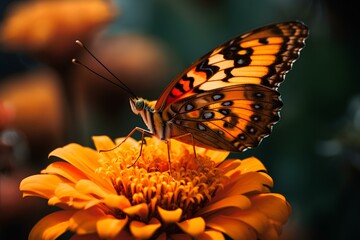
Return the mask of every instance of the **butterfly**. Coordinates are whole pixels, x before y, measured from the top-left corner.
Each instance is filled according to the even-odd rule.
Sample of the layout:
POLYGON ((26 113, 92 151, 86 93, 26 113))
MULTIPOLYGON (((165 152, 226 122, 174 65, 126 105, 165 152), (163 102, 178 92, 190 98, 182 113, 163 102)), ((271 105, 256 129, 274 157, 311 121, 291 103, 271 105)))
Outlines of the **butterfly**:
MULTIPOLYGON (((272 127, 279 119, 279 113, 282 103, 278 89, 279 85, 284 81, 285 75, 292 67, 293 62, 299 57, 299 52, 304 46, 304 42, 308 35, 308 28, 302 23, 297 21, 279 23, 262 27, 229 40, 211 51, 196 61, 187 68, 168 85, 157 101, 150 101, 137 97, 130 98, 130 103, 132 110, 135 114, 140 115, 150 131, 145 131, 146 134, 153 135, 165 141, 174 138, 182 142, 208 148, 239 152, 257 146, 263 138, 270 134, 272 127)), ((135 130, 143 131, 143 129, 137 128, 135 130)))
POLYGON ((174 79, 165 89, 158 99, 154 101, 149 101, 136 96, 129 88, 118 79, 127 92, 131 94, 130 103, 132 111, 143 119, 149 130, 136 127, 128 136, 132 135, 135 131, 141 131, 143 140, 145 134, 155 136, 167 143, 171 138, 194 146, 194 154, 196 146, 235 152, 240 152, 258 145, 262 139, 270 134, 273 126, 279 119, 279 112, 283 104, 277 89, 284 80, 286 74, 292 67, 293 62, 299 57, 300 50, 305 46, 304 42, 308 35, 308 27, 299 21, 291 21, 278 23, 262 27, 233 38, 217 47, 193 63, 174 79))

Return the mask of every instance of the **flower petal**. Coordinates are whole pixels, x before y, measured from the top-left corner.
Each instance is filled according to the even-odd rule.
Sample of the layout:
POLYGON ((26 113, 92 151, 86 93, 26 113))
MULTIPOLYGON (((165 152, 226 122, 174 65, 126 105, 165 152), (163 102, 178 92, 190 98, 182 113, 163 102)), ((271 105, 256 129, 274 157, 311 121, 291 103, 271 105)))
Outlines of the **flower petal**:
POLYGON ((54 193, 55 191, 55 195, 61 199, 64 198, 70 199, 68 198, 75 199, 79 199, 87 201, 91 199, 91 196, 82 193, 77 190, 73 184, 63 183, 59 183, 56 187, 54 193))
POLYGON ((79 169, 84 172, 87 176, 91 176, 95 174, 95 170, 100 167, 100 165, 98 161, 99 157, 98 153, 94 150, 89 148, 84 147, 80 145, 72 143, 65 146, 61 148, 58 148, 52 151, 49 155, 49 157, 54 156, 62 159, 66 161, 75 167, 79 169))
POLYGON ((123 211, 127 214, 132 217, 133 216, 138 216, 142 219, 147 219, 149 211, 148 205, 144 203, 140 203, 142 204, 138 204, 134 206, 133 206, 123 209, 123 211))
POLYGON ((118 235, 126 225, 128 221, 128 218, 122 219, 118 219, 111 215, 106 215, 99 220, 97 221, 96 226, 97 231, 99 235, 102 239, 112 239, 118 235))
POLYGON ((109 194, 111 195, 106 196, 104 200, 103 201, 106 205, 113 208, 117 208, 121 210, 131 207, 131 203, 129 201, 125 196, 121 195, 109 194))
POLYGON ((238 169, 241 164, 241 160, 235 159, 231 159, 233 160, 227 160, 220 163, 222 164, 218 165, 218 168, 222 169, 224 171, 225 175, 231 178, 235 176, 234 175, 235 173, 237 177, 240 173, 240 170, 238 169))
POLYGON ((227 151, 214 150, 212 149, 206 149, 204 153, 204 155, 211 157, 211 160, 215 162, 216 165, 220 163, 226 159, 226 157, 231 153, 227 151))
POLYGON ((207 230, 209 231, 205 231, 205 232, 196 238, 199 240, 225 240, 225 238, 223 234, 221 232, 213 230, 207 230))
POLYGON ((216 230, 224 233, 233 239, 257 239, 257 235, 254 229, 251 228, 251 227, 240 220, 235 219, 224 216, 214 214, 212 215, 206 219, 206 226, 216 230))
POLYGON ((115 145, 113 141, 107 136, 105 135, 101 135, 103 136, 93 136, 92 139, 94 143, 96 150, 99 151, 113 148, 115 145))
POLYGON ((264 214, 258 211, 257 209, 251 208, 245 210, 230 208, 226 208, 228 209, 222 209, 215 214, 231 218, 236 220, 240 220, 253 228, 260 234, 264 232, 267 228, 269 224, 269 218, 264 214))
POLYGON ((24 198, 26 196, 37 196, 45 198, 50 198, 48 197, 54 196, 54 191, 58 184, 63 183, 63 179, 59 177, 54 175, 49 175, 40 174, 36 175, 30 176, 22 180, 20 184, 20 190, 21 192, 22 190, 24 198))
POLYGON ((267 171, 265 167, 260 160, 254 157, 248 157, 250 158, 243 159, 241 165, 241 171, 242 173, 253 172, 257 172, 261 171, 265 172, 267 171))
POLYGON ((130 137, 126 139, 126 140, 124 143, 125 137, 121 137, 123 138, 119 138, 115 139, 116 146, 117 145, 121 144, 120 147, 121 148, 128 149, 126 148, 134 147, 138 147, 139 145, 138 141, 137 141, 134 139, 130 137))
POLYGON ((72 182, 76 182, 80 180, 81 179, 87 179, 87 176, 82 172, 78 169, 76 168, 72 165, 68 163, 64 162, 54 162, 52 163, 45 168, 47 169, 42 170, 41 173, 52 174, 61 176, 67 179, 72 182))
POLYGON ((272 219, 279 222, 286 222, 288 218, 291 213, 291 207, 287 201, 286 201, 285 197, 279 194, 271 193, 267 193, 269 194, 259 194, 252 197, 251 198, 252 203, 254 207, 255 208, 259 211, 263 212, 267 216, 272 219))
POLYGON ((260 234, 259 235, 259 239, 279 239, 279 235, 280 236, 283 224, 284 223, 275 222, 271 222, 273 223, 268 224, 266 230, 260 234))
POLYGON ((135 238, 145 239, 149 239, 155 232, 155 231, 161 227, 161 225, 160 221, 155 218, 152 218, 149 222, 148 224, 138 221, 135 220, 130 223, 130 230, 132 234, 135 238))
POLYGON ((116 155, 114 151, 106 151, 112 149, 116 146, 112 140, 107 136, 103 135, 105 136, 93 136, 92 138, 94 142, 96 150, 99 152, 99 151, 103 151, 101 154, 102 158, 106 158, 112 160, 110 159, 116 158, 116 155))
POLYGON ((241 160, 236 159, 223 161, 219 166, 219 168, 223 169, 225 171, 226 175, 232 178, 239 176, 240 174, 244 174, 250 172, 265 172, 267 171, 265 167, 262 163, 261 161, 254 157, 251 157, 241 160))
POLYGON ((208 214, 210 214, 219 210, 220 209, 231 207, 239 208, 243 210, 248 208, 251 206, 251 202, 248 197, 241 195, 234 195, 232 196, 223 198, 215 202, 211 202, 205 207, 199 210, 196 214, 196 216, 208 214))
POLYGON ((225 185, 225 187, 218 192, 212 201, 217 201, 225 196, 229 196, 254 193, 269 192, 269 188, 265 186, 271 187, 273 184, 272 179, 266 174, 259 172, 251 172, 242 174, 225 185))
POLYGON ((205 220, 201 217, 197 217, 195 218, 189 219, 182 222, 176 224, 183 230, 181 231, 183 231, 193 237, 195 237, 201 234, 205 231, 205 220))
POLYGON ((69 225, 69 219, 74 213, 74 211, 70 210, 61 210, 63 211, 58 211, 50 214, 41 219, 32 229, 29 235, 29 240, 33 240, 44 239, 44 240, 51 239, 55 239, 65 232, 68 229, 69 225))
MULTIPOLYGON (((226 157, 231 153, 227 151, 210 149, 196 146, 195 147, 196 154, 201 155, 209 156, 213 162, 214 160, 215 164, 217 164, 225 160, 227 158, 226 157)), ((182 151, 184 148, 190 152, 188 153, 193 153, 193 145, 191 144, 187 144, 174 139, 171 139, 171 147, 172 153, 174 150, 178 150, 182 151)))
POLYGON ((89 180, 83 179, 84 180, 79 180, 76 185, 76 189, 80 192, 89 195, 98 196, 96 197, 104 198, 109 194, 115 194, 116 192, 114 188, 113 191, 107 191, 103 188, 102 188, 93 182, 89 180))
POLYGON ((103 212, 96 208, 92 208, 78 211, 70 218, 69 223, 69 229, 74 232, 78 234, 88 234, 95 233, 96 231, 96 225, 98 220, 104 216, 103 212))
POLYGON ((179 221, 183 212, 181 208, 178 208, 174 210, 166 210, 158 206, 158 212, 160 216, 163 221, 164 222, 168 224, 169 223, 174 223, 179 221))
POLYGON ((77 144, 69 144, 61 148, 57 148, 49 154, 49 157, 54 156, 62 159, 66 161, 84 173, 89 179, 93 181, 97 184, 107 189, 113 189, 112 184, 109 179, 99 178, 99 175, 96 174, 96 170, 101 166, 99 162, 100 156, 97 151, 89 148, 83 147, 77 144))

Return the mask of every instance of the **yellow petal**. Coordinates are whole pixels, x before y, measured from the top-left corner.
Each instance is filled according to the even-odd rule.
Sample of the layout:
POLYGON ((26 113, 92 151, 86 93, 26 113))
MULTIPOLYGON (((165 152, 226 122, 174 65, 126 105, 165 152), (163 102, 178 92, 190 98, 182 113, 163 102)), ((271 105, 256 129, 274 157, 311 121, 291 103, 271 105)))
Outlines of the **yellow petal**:
POLYGON ((135 221, 135 220, 131 222, 129 227, 132 234, 135 238, 145 239, 149 239, 155 232, 155 231, 161 227, 161 223, 156 218, 152 218, 148 224, 138 221, 135 221))
POLYGON ((54 196, 54 191, 59 184, 63 181, 63 179, 57 176, 53 175, 47 175, 39 174, 37 175, 30 176, 22 180, 20 184, 20 190, 21 192, 22 190, 24 198, 26 196, 37 196, 45 198, 49 198, 53 196, 54 196))
POLYGON ((176 224, 183 230, 181 231, 183 231, 193 237, 195 237, 201 234, 205 231, 205 222, 203 218, 201 217, 197 217, 195 218, 189 219, 182 222, 176 224))
POLYGON ((97 220, 96 227, 97 231, 100 237, 106 239, 111 239, 118 235, 126 225, 128 221, 128 218, 122 219, 117 219, 113 216, 111 215, 107 215, 103 217, 98 221, 97 220))
POLYGON ((72 143, 65 146, 61 148, 58 148, 52 151, 49 155, 49 157, 54 156, 62 159, 66 161, 83 172, 88 176, 93 176, 96 178, 99 176, 94 176, 95 175, 95 170, 101 166, 98 161, 99 157, 98 152, 92 149, 83 147, 80 145, 72 143))
POLYGON ((76 209, 90 208, 93 205, 95 205, 100 202, 100 200, 95 198, 92 196, 88 194, 84 194, 78 191, 72 183, 68 184, 69 183, 62 183, 58 184, 54 192, 55 196, 49 199, 48 203, 52 205, 54 205, 61 202, 66 204, 76 209))
POLYGON ((273 183, 272 179, 266 174, 257 172, 250 172, 248 173, 239 175, 238 177, 234 179, 230 182, 226 184, 224 188, 219 191, 214 198, 213 201, 217 201, 225 196, 230 196, 237 195, 254 193, 269 192, 269 188, 265 186, 272 187, 273 183))
POLYGON ((240 220, 248 225, 252 227, 259 233, 261 233, 265 231, 269 224, 269 220, 267 216, 263 213, 257 210, 256 208, 252 207, 252 208, 245 210, 231 208, 223 209, 217 212, 216 214, 219 215, 225 216, 236 220, 240 220))
POLYGON ((92 138, 94 142, 95 147, 98 152, 101 151, 101 156, 102 158, 106 158, 110 160, 115 158, 117 157, 114 151, 107 151, 112 149, 116 146, 112 140, 107 136, 103 135, 104 136, 93 136, 92 138))
POLYGON ((262 171, 266 172, 267 171, 265 167, 262 163, 261 161, 254 157, 248 157, 250 158, 243 159, 240 168, 242 173, 251 172, 255 172, 262 171))
POLYGON ((110 149, 114 147, 115 147, 115 145, 113 141, 107 136, 105 135, 101 135, 103 136, 93 136, 92 139, 94 143, 96 150, 98 151, 106 149, 110 149))
POLYGON ((206 231, 197 238, 199 240, 225 240, 225 238, 223 234, 221 232, 213 230, 208 230, 210 231, 206 231))
POLYGON ((252 203, 254 207, 255 208, 259 211, 260 211, 270 218, 274 220, 282 223, 286 222, 288 218, 291 213, 291 207, 287 201, 286 201, 285 197, 279 194, 271 193, 272 194, 268 193, 269 194, 258 194, 251 198, 252 203))
POLYGON ((96 208, 92 208, 90 209, 82 210, 78 211, 70 218, 69 222, 69 226, 70 230, 77 233, 78 234, 90 234, 96 232, 96 225, 97 221, 103 217, 104 213, 98 209, 96 208))
POLYGON ((231 152, 225 151, 216 150, 210 149, 205 149, 204 154, 205 155, 211 157, 211 160, 215 162, 216 165, 224 161, 226 158, 230 153, 231 152))
POLYGON ((265 167, 262 163, 261 161, 254 157, 250 157, 243 160, 234 159, 232 160, 227 160, 223 162, 218 166, 225 171, 225 175, 231 178, 232 179, 240 175, 241 174, 243 174, 251 172, 265 172, 267 171, 265 167))
POLYGON ((51 239, 55 239, 65 232, 68 228, 69 224, 68 222, 70 217, 74 214, 74 211, 70 210, 61 210, 63 211, 58 211, 50 214, 41 219, 32 229, 29 235, 29 240, 33 240, 44 239, 44 240, 51 239))
POLYGON ((117 138, 115 141, 116 145, 122 144, 120 146, 120 148, 126 149, 132 147, 138 147, 139 145, 138 141, 137 141, 134 139, 130 137, 126 139, 126 140, 124 143, 125 138, 123 137, 121 138, 117 138))
POLYGON ((134 206, 133 206, 123 209, 123 211, 127 214, 132 217, 133 216, 138 216, 142 219, 147 219, 149 211, 148 205, 144 203, 140 203, 142 204, 138 204, 134 206))
POLYGON ((199 210, 196 214, 196 216, 207 214, 209 214, 217 211, 220 209, 231 207, 239 208, 243 210, 251 207, 251 202, 248 197, 241 195, 234 195, 232 196, 226 197, 221 199, 221 200, 214 202, 210 202, 207 206, 202 209, 199 210))
POLYGON ((259 235, 259 239, 279 239, 280 233, 281 235, 281 231, 283 224, 284 223, 278 223, 273 221, 270 225, 269 223, 268 226, 266 230, 260 234, 259 235))
POLYGON ((65 199, 60 199, 56 196, 51 198, 48 201, 48 205, 53 206, 51 205, 56 205, 60 206, 65 207, 64 205, 69 206, 73 209, 86 209, 98 204, 100 201, 96 199, 85 200, 83 199, 70 199, 65 197, 65 199))
POLYGON ((73 186, 69 184, 63 183, 60 184, 59 183, 55 190, 55 195, 60 199, 70 199, 77 200, 88 201, 92 199, 92 198, 90 195, 84 194, 80 192, 73 186))
POLYGON ((100 156, 98 152, 92 149, 84 147, 80 145, 76 144, 69 144, 61 148, 57 148, 49 154, 50 157, 53 156, 60 158, 68 162, 76 168, 83 172, 87 177, 89 179, 93 181, 97 184, 107 189, 113 189, 112 184, 109 179, 100 178, 96 171, 101 166, 98 160, 99 160, 100 156))
POLYGON ((102 188, 93 182, 89 180, 83 179, 84 180, 79 180, 76 185, 76 189, 80 192, 86 194, 99 197, 101 198, 105 198, 108 194, 112 194, 116 193, 115 189, 114 188, 112 192, 108 191, 104 191, 106 190, 103 188, 102 188))
MULTIPOLYGON (((215 164, 217 164, 225 160, 227 158, 226 157, 231 153, 227 151, 210 149, 196 146, 195 148, 196 154, 201 155, 209 156, 213 162, 214 160, 215 164)), ((185 148, 189 153, 193 153, 193 145, 191 144, 187 144, 174 139, 171 139, 171 147, 172 151, 177 150, 181 150, 185 148)))
POLYGON ((87 176, 82 172, 78 169, 76 168, 72 165, 65 162, 54 162, 47 166, 46 169, 42 170, 41 173, 52 174, 61 176, 72 182, 76 182, 80 180, 81 179, 87 179, 87 176))
POLYGON ((235 159, 233 160, 228 160, 221 162, 221 164, 217 166, 220 168, 224 171, 225 175, 226 176, 230 177, 230 178, 238 176, 240 174, 240 170, 238 169, 241 164, 241 160, 235 159))
POLYGON ((215 214, 214 214, 210 217, 206 218, 206 226, 216 230, 224 233, 233 239, 257 239, 257 235, 254 229, 240 220, 234 219, 227 217, 215 214))
POLYGON ((182 213, 183 212, 181 208, 178 208, 174 210, 166 210, 158 206, 158 212, 160 216, 163 221, 164 222, 168 224, 169 223, 174 223, 179 221, 181 217, 182 213))
POLYGON ((129 201, 125 196, 121 195, 109 194, 111 195, 106 196, 104 200, 103 201, 106 205, 113 208, 117 208, 121 210, 131 207, 131 203, 129 201))

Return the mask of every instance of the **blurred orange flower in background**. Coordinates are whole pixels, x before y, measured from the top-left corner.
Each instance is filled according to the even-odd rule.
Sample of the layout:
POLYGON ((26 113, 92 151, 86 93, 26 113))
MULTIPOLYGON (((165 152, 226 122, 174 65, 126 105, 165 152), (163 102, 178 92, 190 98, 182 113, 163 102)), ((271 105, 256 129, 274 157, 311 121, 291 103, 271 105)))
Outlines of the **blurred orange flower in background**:
POLYGON ((30 1, 14 5, 12 9, 8 11, 8 14, 0 28, 0 42, 9 49, 39 53, 45 52, 49 57, 60 58, 68 53, 73 47, 75 40, 79 38, 86 39, 93 35, 95 31, 107 23, 114 19, 117 13, 116 9, 110 1, 96 0, 60 0, 56 1, 30 1))
POLYGON ((25 132, 28 139, 32 142, 42 142, 45 137, 50 142, 56 144, 60 144, 63 134, 63 118, 61 111, 64 107, 62 101, 63 98, 59 89, 58 76, 53 72, 48 69, 46 70, 42 69, 40 70, 31 72, 10 77, 1 85, 0 92, 0 102, 3 102, 7 108, 11 108, 11 124, 9 125, 15 126, 25 132))
MULTIPOLYGON (((171 155, 172 177, 168 172, 167 145, 155 138, 147 138, 141 156, 134 167, 128 167, 139 156, 140 144, 133 139, 129 139, 121 145, 113 150, 100 153, 93 149, 75 144, 71 144, 53 151, 50 155, 65 160, 53 162, 40 174, 27 177, 21 182, 20 189, 24 196, 35 196, 48 199, 48 204, 57 206, 63 209, 47 215, 35 225, 30 234, 28 239, 54 239, 68 231, 75 233, 72 239, 209 239, 223 239, 228 236, 234 239, 277 239, 291 212, 291 207, 282 195, 270 192, 273 182, 262 163, 253 157, 242 160, 232 159, 223 160, 228 156, 228 152, 197 148, 197 162, 194 157, 192 147, 175 141, 171 141, 171 155)), ((107 136, 93 137, 97 150, 110 149, 124 139, 118 139, 115 144, 107 136)))

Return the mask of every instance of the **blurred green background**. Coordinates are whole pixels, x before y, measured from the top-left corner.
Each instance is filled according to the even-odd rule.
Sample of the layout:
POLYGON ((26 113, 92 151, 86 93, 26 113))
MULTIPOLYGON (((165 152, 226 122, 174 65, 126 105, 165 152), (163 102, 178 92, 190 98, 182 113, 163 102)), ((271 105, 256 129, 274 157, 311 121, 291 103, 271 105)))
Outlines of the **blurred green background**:
POLYGON ((138 95, 148 99, 156 99, 171 80, 192 62, 226 40, 245 32, 270 23, 292 20, 301 20, 310 28, 310 35, 300 57, 279 89, 284 103, 280 122, 275 126, 271 135, 263 141, 259 147, 231 156, 239 158, 255 156, 262 160, 275 182, 273 191, 283 194, 293 207, 293 213, 283 231, 282 239, 360 239, 360 233, 360 187, 360 83, 358 73, 360 51, 355 8, 349 1, 294 0, 242 1, 189 0, 177 1, 154 0, 82 1, 51 1, 64 6, 39 5, 43 1, 20 1, 2 0, 0 4, 0 152, 0 239, 26 239, 31 228, 48 210, 44 201, 31 199, 22 199, 18 187, 19 181, 24 177, 38 172, 49 163, 47 156, 51 150, 71 142, 92 146, 91 135, 108 135, 113 138, 127 135, 135 126, 146 127, 141 119, 132 113, 128 103, 128 97, 122 90, 87 72, 79 66, 71 64, 71 58, 76 57, 97 71, 107 74, 73 42, 79 38, 121 79, 138 95), (100 4, 93 7, 77 6, 79 2, 100 4))

